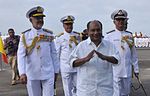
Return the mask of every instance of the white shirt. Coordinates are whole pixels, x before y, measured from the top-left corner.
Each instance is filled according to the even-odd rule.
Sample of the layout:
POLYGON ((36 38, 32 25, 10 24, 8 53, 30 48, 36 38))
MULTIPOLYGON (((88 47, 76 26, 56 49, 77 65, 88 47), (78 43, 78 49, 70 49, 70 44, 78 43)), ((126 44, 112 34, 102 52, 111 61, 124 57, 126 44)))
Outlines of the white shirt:
POLYGON ((56 41, 56 48, 58 55, 59 53, 60 66, 61 72, 76 72, 76 68, 71 68, 69 64, 69 56, 72 51, 76 46, 76 44, 72 41, 70 41, 70 36, 75 36, 78 43, 81 41, 80 35, 74 32, 69 33, 65 32, 64 33, 64 34, 57 38, 56 41))
MULTIPOLYGON (((35 46, 30 54, 26 55, 26 50, 24 46, 22 36, 21 36, 18 50, 17 54, 18 58, 18 65, 19 73, 20 75, 25 74, 26 74, 28 79, 31 80, 42 80, 52 78, 54 78, 54 73, 58 73, 59 71, 59 62, 58 57, 56 51, 54 42, 42 41, 37 42, 35 46), (40 46, 39 48, 37 47, 40 46)), ((52 34, 48 32, 43 31, 43 29, 37 30, 33 28, 32 29, 24 33, 25 38, 28 46, 31 45, 32 42, 35 36, 43 35, 48 36, 52 36, 52 34)))
POLYGON ((121 61, 119 65, 118 63, 118 66, 113 67, 114 71, 114 75, 117 77, 131 77, 132 73, 131 75, 132 71, 132 63, 134 67, 134 72, 137 72, 135 73, 139 72, 138 65, 138 59, 135 47, 134 45, 130 50, 129 44, 128 46, 127 42, 121 42, 123 36, 127 36, 132 37, 132 34, 128 32, 122 31, 120 31, 116 29, 117 30, 113 30, 115 31, 109 33, 108 35, 107 33, 104 39, 109 41, 113 43, 119 51, 120 57, 121 57, 121 61), (123 47, 123 48, 121 47, 122 45, 123 47))
MULTIPOLYGON (((94 53, 94 57, 88 62, 78 67, 77 68, 77 96, 112 96, 113 92, 113 76, 112 63, 106 61, 101 59, 94 53)), ((97 48, 93 42, 91 42, 90 36, 87 40, 81 42, 74 50, 71 54, 70 57, 70 65, 73 66, 73 63, 76 59, 85 57, 93 50, 95 50, 105 55, 110 56, 114 56, 119 62, 119 53, 115 48, 115 46, 111 43, 102 39, 102 41, 97 48)))

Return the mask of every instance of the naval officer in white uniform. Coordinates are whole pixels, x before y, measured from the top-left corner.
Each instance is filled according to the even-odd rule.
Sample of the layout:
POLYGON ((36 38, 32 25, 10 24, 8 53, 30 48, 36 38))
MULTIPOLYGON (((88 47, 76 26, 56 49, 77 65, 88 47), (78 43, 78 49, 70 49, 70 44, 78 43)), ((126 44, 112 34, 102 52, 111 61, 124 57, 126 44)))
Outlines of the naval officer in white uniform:
POLYGON ((113 30, 107 33, 106 37, 105 35, 105 40, 107 40, 113 43, 119 51, 120 57, 121 57, 121 61, 119 65, 118 63, 118 66, 114 66, 113 68, 114 76, 114 92, 113 96, 128 96, 130 93, 131 82, 132 72, 132 64, 133 66, 135 75, 138 76, 139 72, 138 63, 138 58, 137 53, 135 48, 133 39, 132 34, 131 32, 127 31, 126 32, 127 25, 124 23, 127 23, 127 15, 128 15, 126 11, 124 10, 116 10, 111 14, 111 18, 112 18, 115 25, 115 30, 113 30))
POLYGON ((53 39, 54 39, 52 31, 45 29, 42 28, 43 24, 44 24, 44 20, 43 20, 45 16, 43 13, 44 9, 42 7, 38 6, 29 10, 26 15, 29 19, 32 24, 32 28, 22 33, 22 35, 20 41, 17 56, 18 54, 18 66, 21 82, 27 84, 27 88, 29 96, 54 96, 54 82, 55 74, 59 72, 59 62, 56 51, 55 46, 53 39))
POLYGON ((69 16, 63 16, 65 17, 61 18, 61 22, 63 23, 64 32, 63 32, 57 37, 56 41, 56 45, 57 53, 59 54, 60 66, 61 73, 63 85, 65 96, 75 96, 76 94, 76 70, 75 68, 71 68, 69 64, 69 56, 72 51, 78 44, 81 40, 80 35, 80 33, 73 31, 73 25, 75 18, 71 15, 67 15, 69 16))

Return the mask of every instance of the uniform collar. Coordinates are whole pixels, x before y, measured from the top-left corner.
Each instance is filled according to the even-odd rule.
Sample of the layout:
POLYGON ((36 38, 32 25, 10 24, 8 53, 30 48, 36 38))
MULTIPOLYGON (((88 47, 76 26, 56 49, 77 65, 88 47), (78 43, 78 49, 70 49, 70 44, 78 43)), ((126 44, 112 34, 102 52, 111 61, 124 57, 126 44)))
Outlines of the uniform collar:
POLYGON ((91 44, 92 41, 91 40, 89 36, 87 39, 87 43, 90 44, 91 44))
POLYGON ((115 28, 115 31, 118 32, 125 32, 123 31, 119 31, 119 30, 115 28))
POLYGON ((42 28, 38 30, 33 27, 30 29, 35 32, 41 32, 43 29, 42 28))
POLYGON ((69 33, 65 31, 64 30, 64 34, 68 35, 72 35, 73 33, 73 31, 69 33))

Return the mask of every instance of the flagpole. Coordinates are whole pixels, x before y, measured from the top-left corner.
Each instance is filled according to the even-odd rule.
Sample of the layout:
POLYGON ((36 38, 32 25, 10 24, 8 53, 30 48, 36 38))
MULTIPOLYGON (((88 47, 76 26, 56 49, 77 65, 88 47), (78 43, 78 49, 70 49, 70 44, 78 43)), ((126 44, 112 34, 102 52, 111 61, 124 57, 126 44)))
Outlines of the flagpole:
POLYGON ((4 63, 8 64, 8 61, 6 53, 4 49, 3 41, 0 35, 0 51, 2 59, 4 63))
MULTIPOLYGON (((0 71, 2 71, 2 56, 0 52, 0 68, 1 70, 0 71)), ((1 33, 0 31, 0 35, 1 37, 1 33)))
POLYGON ((0 71, 4 70, 3 69, 2 66, 3 68, 2 63, 2 56, 0 52, 0 71))

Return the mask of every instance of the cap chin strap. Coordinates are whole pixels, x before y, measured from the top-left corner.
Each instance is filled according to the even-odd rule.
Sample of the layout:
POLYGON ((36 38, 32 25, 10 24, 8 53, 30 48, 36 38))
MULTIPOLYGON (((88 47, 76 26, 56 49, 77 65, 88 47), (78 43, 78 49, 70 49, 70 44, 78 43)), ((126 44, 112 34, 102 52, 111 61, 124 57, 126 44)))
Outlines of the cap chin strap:
POLYGON ((34 17, 38 16, 47 17, 43 14, 39 13, 31 15, 34 17))

